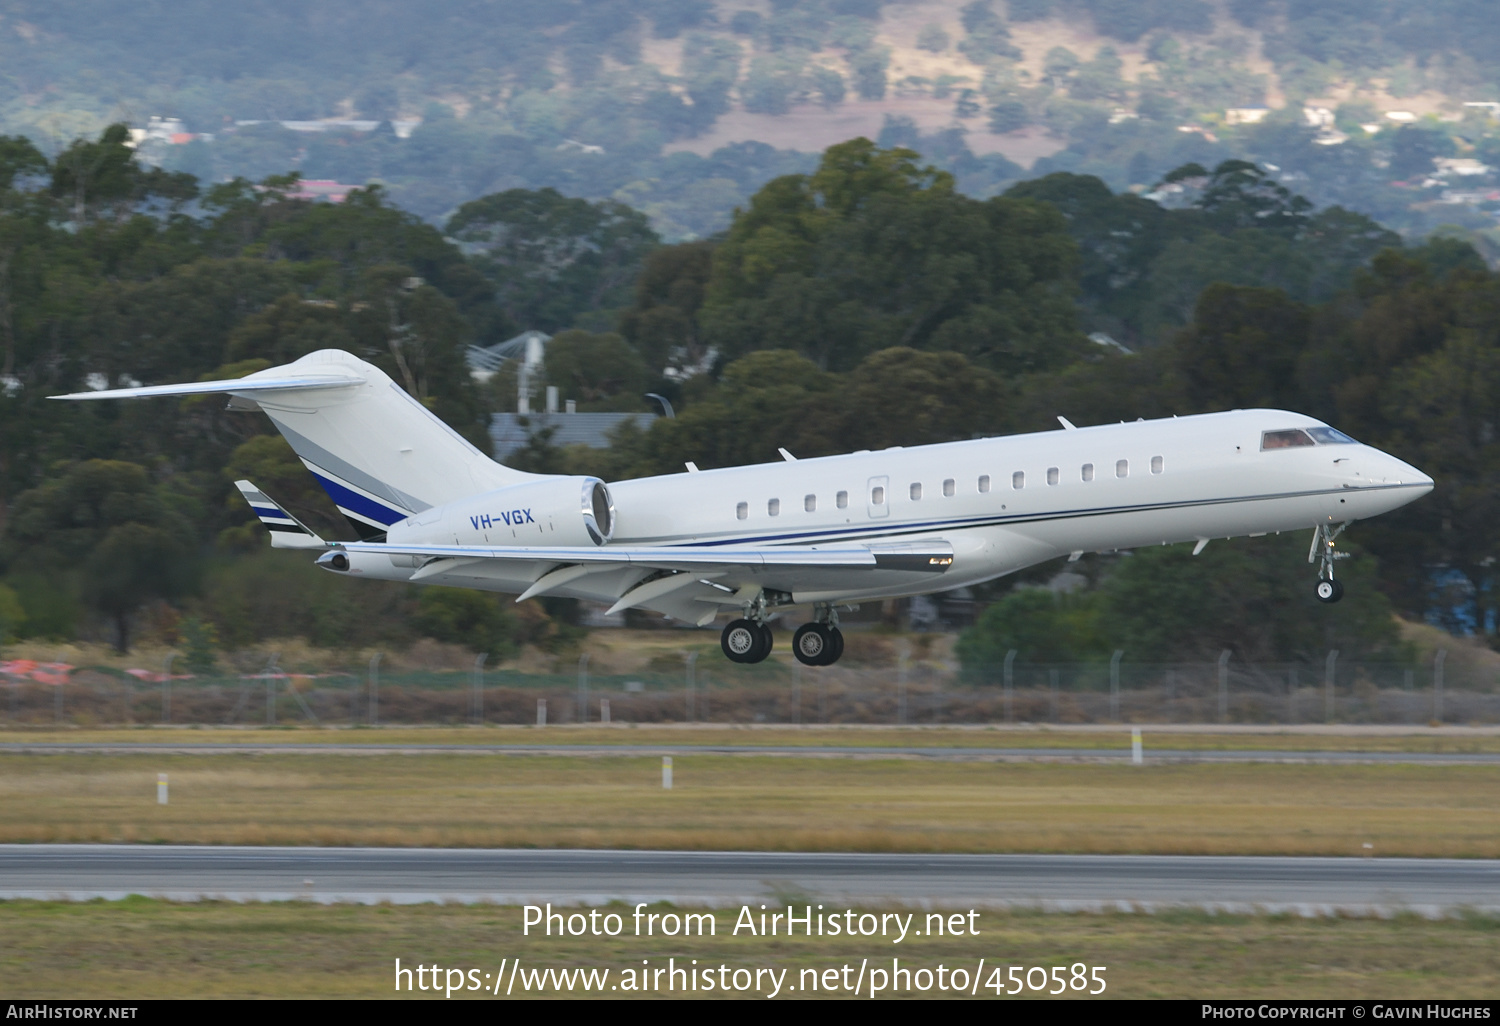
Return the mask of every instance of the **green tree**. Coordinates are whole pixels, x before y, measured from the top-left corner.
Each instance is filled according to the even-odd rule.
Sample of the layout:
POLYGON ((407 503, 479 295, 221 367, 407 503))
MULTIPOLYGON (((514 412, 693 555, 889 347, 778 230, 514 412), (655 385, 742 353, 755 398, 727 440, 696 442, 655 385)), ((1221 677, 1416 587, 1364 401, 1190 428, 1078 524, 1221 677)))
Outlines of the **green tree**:
POLYGON ((547 345, 545 355, 545 372, 548 383, 559 387, 564 398, 577 399, 581 409, 623 410, 642 407, 641 397, 651 380, 650 371, 638 353, 616 333, 594 334, 577 329, 558 333, 547 345))
POLYGON ((21 633, 26 621, 26 611, 17 593, 8 585, 0 584, 0 645, 7 644, 15 640, 21 633))
POLYGON ((492 593, 454 588, 424 588, 419 593, 413 627, 422 634, 440 641, 464 646, 474 651, 488 653, 495 662, 512 657, 517 649, 515 638, 518 628, 516 617, 506 609, 502 599, 492 593))
POLYGON ((699 315, 712 274, 714 242, 701 241, 660 248, 648 255, 636 284, 635 303, 621 315, 621 333, 642 356, 651 369, 658 372, 670 366, 696 366, 706 355, 706 343, 699 322, 699 315))
POLYGON ((1205 289, 1199 298, 1193 324, 1177 339, 1173 349, 1190 394, 1212 397, 1210 408, 1296 407, 1301 405, 1297 379, 1297 360, 1308 344, 1311 311, 1279 291, 1214 284, 1205 289))
POLYGON ((11 569, 24 573, 56 573, 58 587, 72 585, 89 605, 112 624, 116 651, 129 651, 132 617, 137 608, 152 600, 178 598, 195 584, 195 539, 191 524, 166 490, 151 483, 144 468, 136 464, 93 460, 72 465, 40 486, 18 496, 2 552, 11 569))
POLYGON ((1211 660, 1226 648, 1246 662, 1317 661, 1332 647, 1350 659, 1399 657, 1403 652, 1389 600, 1377 588, 1375 559, 1364 554, 1339 565, 1347 589, 1344 600, 1331 606, 1318 603, 1309 584, 1306 559, 1308 535, 1299 532, 1270 538, 1214 541, 1195 558, 1187 545, 1143 548, 1118 563, 1101 586, 1100 636, 1112 647, 1123 648, 1140 661, 1211 660))
POLYGON ((1044 588, 1028 587, 1015 589, 987 607, 973 626, 962 633, 956 648, 966 678, 983 684, 1000 681, 1005 657, 1013 649, 1024 662, 1061 663, 1091 661, 1105 652, 1096 624, 1098 617, 1096 596, 1086 593, 1060 593, 1044 588))
POLYGON ((515 325, 552 332, 573 325, 578 316, 588 311, 612 310, 628 305, 632 286, 647 254, 660 242, 642 214, 614 201, 595 202, 566 198, 550 188, 533 191, 516 188, 464 204, 449 220, 446 229, 490 281, 497 300, 515 325))
MULTIPOLYGON (((129 138, 128 125, 117 123, 107 127, 95 143, 77 139, 53 161, 51 190, 54 196, 66 203, 73 222, 80 227, 91 217, 110 216, 119 219, 133 213, 136 206, 149 198, 160 198, 175 208, 196 198, 199 190, 193 176, 144 167, 134 159, 136 153, 125 144, 129 138)), ((19 156, 28 167, 33 167, 23 149, 19 156)))
POLYGON ((1001 198, 980 202, 956 194, 950 174, 916 164, 917 153, 901 148, 882 150, 865 138, 830 147, 814 175, 782 177, 767 184, 738 215, 714 257, 714 269, 701 317, 708 340, 730 355, 794 343, 823 368, 850 368, 870 352, 891 346, 958 350, 982 365, 1017 371, 1061 365, 1079 353, 1069 292, 1076 251, 1054 209, 1027 201, 1001 198))

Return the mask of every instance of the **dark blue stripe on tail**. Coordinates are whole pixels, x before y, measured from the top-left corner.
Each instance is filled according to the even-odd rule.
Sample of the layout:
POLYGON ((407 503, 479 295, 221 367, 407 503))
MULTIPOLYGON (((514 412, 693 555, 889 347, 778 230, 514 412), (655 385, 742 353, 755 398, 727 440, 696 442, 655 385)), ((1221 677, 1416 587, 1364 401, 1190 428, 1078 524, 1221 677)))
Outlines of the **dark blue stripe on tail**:
POLYGON ((406 518, 410 514, 389 508, 314 471, 315 477, 338 506, 348 509, 375 522, 388 526, 406 518))

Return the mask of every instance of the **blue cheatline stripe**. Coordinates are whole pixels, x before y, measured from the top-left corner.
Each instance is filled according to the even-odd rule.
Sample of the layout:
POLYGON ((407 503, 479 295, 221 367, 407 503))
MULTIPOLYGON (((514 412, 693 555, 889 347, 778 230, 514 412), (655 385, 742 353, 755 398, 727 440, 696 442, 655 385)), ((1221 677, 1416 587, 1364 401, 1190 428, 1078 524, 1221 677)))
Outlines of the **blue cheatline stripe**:
POLYGON ((280 509, 251 506, 252 510, 258 517, 278 519, 289 519, 286 513, 280 509))
POLYGON ((391 509, 318 473, 314 472, 315 477, 328 493, 335 503, 375 522, 388 526, 406 518, 410 514, 391 509))

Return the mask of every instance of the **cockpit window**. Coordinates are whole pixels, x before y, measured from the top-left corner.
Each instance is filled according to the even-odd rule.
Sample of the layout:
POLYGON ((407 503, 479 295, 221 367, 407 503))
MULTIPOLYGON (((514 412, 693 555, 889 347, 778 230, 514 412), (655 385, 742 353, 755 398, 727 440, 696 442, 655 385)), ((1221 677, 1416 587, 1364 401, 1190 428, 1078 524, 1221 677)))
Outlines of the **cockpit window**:
POLYGON ((1339 431, 1330 427, 1314 427, 1306 429, 1308 434, 1319 444, 1357 444, 1354 439, 1339 431))
POLYGON ((1312 446, 1316 444, 1306 431, 1299 429, 1286 429, 1263 432, 1261 451, 1270 450, 1312 446))

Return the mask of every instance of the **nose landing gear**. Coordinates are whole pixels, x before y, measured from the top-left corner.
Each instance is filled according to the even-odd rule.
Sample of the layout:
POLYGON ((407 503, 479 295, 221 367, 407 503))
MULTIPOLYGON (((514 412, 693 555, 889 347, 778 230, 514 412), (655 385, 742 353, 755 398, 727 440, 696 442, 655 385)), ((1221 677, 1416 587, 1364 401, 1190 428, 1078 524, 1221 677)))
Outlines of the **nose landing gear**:
POLYGON ((1322 579, 1317 582, 1315 594, 1319 601, 1330 604, 1337 602, 1342 598, 1344 590, 1341 582, 1331 579, 1322 579))
POLYGON ((1309 563, 1319 562, 1319 578, 1315 591, 1316 599, 1326 604, 1336 603, 1343 597, 1344 588, 1334 577, 1334 565, 1337 560, 1348 558, 1350 553, 1336 551, 1335 540, 1348 526, 1347 522, 1334 527, 1325 523, 1316 527, 1308 558, 1309 563))

